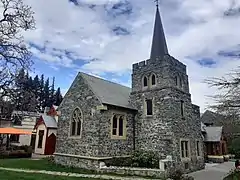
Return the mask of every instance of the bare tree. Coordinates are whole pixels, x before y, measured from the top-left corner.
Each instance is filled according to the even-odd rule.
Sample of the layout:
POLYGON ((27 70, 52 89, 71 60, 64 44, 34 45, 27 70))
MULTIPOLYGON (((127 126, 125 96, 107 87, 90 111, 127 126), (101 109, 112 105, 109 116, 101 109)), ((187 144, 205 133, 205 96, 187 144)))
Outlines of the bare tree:
POLYGON ((217 87, 218 91, 216 95, 209 96, 214 100, 213 104, 209 106, 209 108, 214 110, 219 114, 224 115, 224 118, 219 123, 224 126, 225 137, 227 138, 227 142, 231 144, 231 142, 234 138, 239 136, 240 124, 240 70, 238 67, 237 69, 231 72, 224 77, 218 78, 211 78, 204 81, 211 87, 217 87))
POLYGON ((221 78, 212 78, 205 81, 207 83, 212 87, 217 87, 219 91, 217 95, 210 96, 215 102, 216 103, 212 105, 209 107, 217 111, 218 113, 229 116, 237 116, 237 118, 240 114, 240 69, 238 69, 234 71, 221 78))
POLYGON ((34 29, 35 25, 34 17, 33 16, 33 12, 29 6, 24 4, 22 0, 0 0, 0 8, 1 6, 0 13, 0 98, 11 95, 12 86, 13 81, 16 73, 20 68, 29 69, 33 63, 31 59, 31 54, 28 50, 24 42, 24 39, 22 35, 23 31, 34 29))

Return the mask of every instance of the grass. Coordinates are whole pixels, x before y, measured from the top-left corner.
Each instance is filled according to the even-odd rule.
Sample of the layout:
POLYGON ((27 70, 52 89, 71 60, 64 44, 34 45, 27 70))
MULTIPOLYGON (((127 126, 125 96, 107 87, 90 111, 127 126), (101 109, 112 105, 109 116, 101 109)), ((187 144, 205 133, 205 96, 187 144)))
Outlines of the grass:
POLYGON ((1 159, 0 162, 0 167, 13 168, 17 168, 35 170, 44 170, 49 171, 64 172, 68 172, 86 174, 93 174, 94 172, 90 170, 88 170, 77 168, 67 167, 59 165, 57 165, 48 161, 47 159, 36 160, 26 159, 1 159))
MULTIPOLYGON (((78 173, 83 174, 102 174, 115 176, 120 177, 131 177, 131 175, 125 175, 123 174, 121 175, 113 173, 98 173, 92 170, 83 169, 71 167, 63 166, 54 164, 54 163, 48 160, 48 158, 44 158, 44 159, 37 160, 27 159, 0 159, 0 167, 11 168, 23 169, 36 170, 42 170, 58 172, 78 173)), ((150 179, 155 179, 157 178, 151 177, 145 177, 143 178, 150 179)), ((0 175, 0 180, 2 180, 1 177, 0 175)))
MULTIPOLYGON (((42 174, 30 173, 16 172, 0 170, 0 179, 3 180, 15 180, 13 179, 22 180, 55 180, 94 180, 92 179, 88 178, 72 177, 62 176, 52 175, 42 174)), ((97 179, 93 179, 95 180, 97 179)))

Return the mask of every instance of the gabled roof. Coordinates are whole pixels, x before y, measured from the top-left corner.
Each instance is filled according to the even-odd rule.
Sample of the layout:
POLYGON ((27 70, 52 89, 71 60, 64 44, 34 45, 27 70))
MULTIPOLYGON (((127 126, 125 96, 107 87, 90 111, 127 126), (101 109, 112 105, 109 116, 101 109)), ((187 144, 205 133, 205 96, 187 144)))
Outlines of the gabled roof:
POLYGON ((221 127, 215 127, 211 126, 213 127, 205 127, 206 134, 205 135, 205 140, 203 141, 208 142, 218 142, 220 141, 222 136, 223 129, 222 125, 221 127))
POLYGON ((201 122, 201 132, 206 132, 206 125, 205 124, 201 122))
POLYGON ((12 116, 15 115, 29 116, 32 117, 39 117, 41 114, 37 112, 23 111, 18 111, 14 110, 12 113, 12 116))
POLYGON ((55 118, 51 116, 49 116, 45 114, 44 113, 41 117, 43 118, 44 123, 47 128, 57 128, 57 123, 55 118))
POLYGON ((223 121, 225 117, 223 115, 207 110, 202 114, 202 115, 200 119, 202 123, 203 122, 204 124, 208 123, 212 124, 217 125, 223 121))
POLYGON ((81 77, 83 77, 86 81, 87 83, 95 94, 103 104, 107 104, 122 107, 132 109, 134 109, 129 102, 130 94, 131 92, 131 88, 125 86, 109 81, 90 75, 80 72, 81 77))

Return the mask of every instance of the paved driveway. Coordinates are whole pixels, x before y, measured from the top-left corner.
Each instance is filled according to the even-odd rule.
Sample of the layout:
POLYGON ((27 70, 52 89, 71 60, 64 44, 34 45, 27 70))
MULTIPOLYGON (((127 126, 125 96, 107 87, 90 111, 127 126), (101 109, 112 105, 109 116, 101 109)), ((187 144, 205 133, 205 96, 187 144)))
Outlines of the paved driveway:
POLYGON ((193 176, 195 179, 196 180, 222 180, 230 170, 234 168, 234 162, 224 162, 226 163, 211 165, 212 164, 207 164, 205 169, 203 170, 191 173, 189 175, 193 176))

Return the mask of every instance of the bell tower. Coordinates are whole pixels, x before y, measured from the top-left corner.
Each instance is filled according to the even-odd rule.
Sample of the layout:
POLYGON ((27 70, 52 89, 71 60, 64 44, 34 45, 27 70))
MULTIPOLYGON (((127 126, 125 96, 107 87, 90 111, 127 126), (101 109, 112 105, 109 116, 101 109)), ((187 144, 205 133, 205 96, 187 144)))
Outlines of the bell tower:
MULTIPOLYGON (((187 147, 194 147, 189 152, 192 157, 196 157, 195 141, 201 142, 201 147, 203 147, 201 134, 199 117, 200 117, 199 107, 191 103, 191 95, 189 92, 189 86, 188 77, 185 65, 170 55, 168 49, 159 9, 158 0, 157 2, 155 20, 153 31, 151 50, 149 59, 133 64, 132 69, 132 82, 131 103, 138 111, 135 122, 136 134, 136 148, 145 150, 156 151, 161 157, 172 156, 174 161, 180 166, 183 165, 183 158, 181 154, 182 150, 181 145, 182 139, 187 139, 187 147)), ((189 166, 196 169, 199 166, 196 164, 192 164, 191 160, 187 156, 189 166)), ((201 166, 204 161, 201 161, 201 166)))

